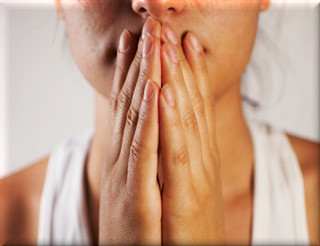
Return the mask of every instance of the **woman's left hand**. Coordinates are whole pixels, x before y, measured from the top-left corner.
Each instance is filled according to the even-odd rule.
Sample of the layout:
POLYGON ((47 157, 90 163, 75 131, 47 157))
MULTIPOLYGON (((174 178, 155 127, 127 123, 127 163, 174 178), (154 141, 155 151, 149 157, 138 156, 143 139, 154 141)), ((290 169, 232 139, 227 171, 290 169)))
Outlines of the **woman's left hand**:
POLYGON ((203 244, 224 243, 224 236, 223 200, 220 182, 219 159, 215 141, 214 126, 214 105, 212 91, 207 73, 204 51, 194 34, 188 33, 183 42, 183 48, 169 25, 165 24, 162 29, 162 37, 165 42, 162 48, 162 81, 163 85, 159 98, 160 142, 162 154, 163 172, 162 209, 162 234, 163 244, 203 244))

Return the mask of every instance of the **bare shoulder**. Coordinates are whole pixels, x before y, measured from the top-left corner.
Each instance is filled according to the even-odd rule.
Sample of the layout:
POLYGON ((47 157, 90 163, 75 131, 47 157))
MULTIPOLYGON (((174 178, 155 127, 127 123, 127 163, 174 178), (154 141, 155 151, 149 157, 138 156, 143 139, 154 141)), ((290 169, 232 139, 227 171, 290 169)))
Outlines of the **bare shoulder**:
POLYGON ((291 135, 287 135, 299 161, 303 176, 304 180, 306 203, 307 214, 309 235, 311 244, 320 244, 319 228, 320 230, 319 221, 319 208, 320 204, 319 200, 320 184, 319 180, 320 152, 320 144, 297 137, 291 135))
POLYGON ((48 161, 50 157, 46 157, 23 170, 0 180, 0 245, 15 243, 28 243, 32 244, 36 243, 38 227, 38 218, 40 202, 46 171, 48 161))
POLYGON ((307 167, 304 165, 314 165, 319 166, 320 148, 320 144, 315 142, 310 141, 302 138, 291 135, 287 135, 294 150, 295 151, 300 163, 302 168, 307 167))

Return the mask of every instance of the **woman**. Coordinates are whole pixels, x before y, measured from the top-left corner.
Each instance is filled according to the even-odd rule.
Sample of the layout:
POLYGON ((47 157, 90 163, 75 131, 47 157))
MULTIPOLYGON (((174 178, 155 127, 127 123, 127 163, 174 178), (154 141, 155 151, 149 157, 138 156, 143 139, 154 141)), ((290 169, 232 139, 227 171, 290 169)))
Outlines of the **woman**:
POLYGON ((79 1, 56 0, 57 13, 66 24, 69 43, 73 57, 81 72, 96 91, 96 118, 93 136, 89 133, 59 146, 45 159, 20 172, 2 180, 0 194, 0 243, 43 243, 160 244, 223 244, 241 244, 278 242, 285 243, 318 243, 318 191, 319 145, 284 133, 264 125, 246 121, 242 112, 240 92, 241 76, 249 61, 256 36, 259 13, 268 9, 269 0, 244 1, 205 0, 201 1, 149 0, 97 0, 79 1))

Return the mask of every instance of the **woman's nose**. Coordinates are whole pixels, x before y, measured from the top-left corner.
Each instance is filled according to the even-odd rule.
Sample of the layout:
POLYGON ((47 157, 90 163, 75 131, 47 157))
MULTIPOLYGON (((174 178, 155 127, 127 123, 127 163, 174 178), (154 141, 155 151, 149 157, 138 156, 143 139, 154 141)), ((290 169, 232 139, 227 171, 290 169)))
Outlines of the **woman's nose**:
POLYGON ((148 16, 151 16, 157 19, 174 13, 178 13, 182 12, 185 7, 185 4, 186 0, 132 0, 132 7, 134 11, 140 15, 145 18, 148 16))

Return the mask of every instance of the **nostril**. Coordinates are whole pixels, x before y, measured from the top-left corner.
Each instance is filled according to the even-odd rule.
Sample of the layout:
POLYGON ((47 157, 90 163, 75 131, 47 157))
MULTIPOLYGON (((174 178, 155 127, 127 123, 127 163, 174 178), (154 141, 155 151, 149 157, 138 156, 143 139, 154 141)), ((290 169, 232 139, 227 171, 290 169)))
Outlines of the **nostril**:
POLYGON ((147 10, 143 7, 142 6, 139 10, 140 13, 145 13, 147 10))

